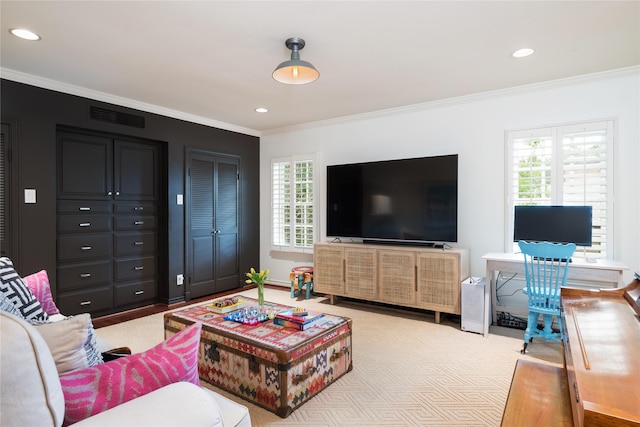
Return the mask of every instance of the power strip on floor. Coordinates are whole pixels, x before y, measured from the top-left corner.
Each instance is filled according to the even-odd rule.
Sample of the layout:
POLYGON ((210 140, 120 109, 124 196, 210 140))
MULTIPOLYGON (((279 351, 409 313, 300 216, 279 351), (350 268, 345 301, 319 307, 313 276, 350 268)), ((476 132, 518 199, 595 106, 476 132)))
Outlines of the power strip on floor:
POLYGON ((497 315, 497 320, 496 325, 506 327, 517 329, 525 330, 527 325, 526 320, 515 317, 508 313, 498 312, 497 315))

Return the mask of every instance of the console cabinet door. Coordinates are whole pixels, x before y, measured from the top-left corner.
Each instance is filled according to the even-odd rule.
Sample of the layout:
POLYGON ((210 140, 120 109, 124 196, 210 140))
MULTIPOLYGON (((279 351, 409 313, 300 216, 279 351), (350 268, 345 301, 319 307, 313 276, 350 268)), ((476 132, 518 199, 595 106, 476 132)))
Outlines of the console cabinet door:
POLYGON ((413 306, 416 302, 416 256, 415 252, 409 251, 380 250, 378 251, 380 271, 379 280, 379 300, 396 304, 413 306))
POLYGON ((334 295, 344 295, 344 251, 343 247, 323 244, 316 244, 314 250, 314 291, 334 295))
POLYGON ((344 248, 345 270, 345 296, 356 298, 369 299, 377 300, 377 250, 373 248, 344 248))
POLYGON ((460 314, 460 259, 458 254, 452 253, 417 253, 417 306, 438 312, 443 312, 456 314, 460 314))

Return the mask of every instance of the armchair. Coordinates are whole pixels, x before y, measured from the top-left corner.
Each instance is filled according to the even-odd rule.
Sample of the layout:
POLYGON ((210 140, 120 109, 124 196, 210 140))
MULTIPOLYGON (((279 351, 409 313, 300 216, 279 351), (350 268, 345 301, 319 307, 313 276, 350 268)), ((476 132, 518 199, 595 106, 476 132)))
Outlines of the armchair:
MULTIPOLYGON (((7 427, 14 426, 61 426, 65 421, 65 411, 69 406, 68 397, 62 387, 61 378, 92 368, 75 371, 59 376, 53 357, 47 344, 34 326, 19 317, 0 310, 0 341, 1 345, 0 370, 0 425, 7 427)), ((200 387, 190 382, 181 381, 172 383, 86 418, 74 424, 79 427, 125 425, 148 426, 173 426, 178 425, 201 426, 226 426, 251 427, 251 422, 247 408, 209 390, 200 387)), ((119 360, 99 365, 105 368, 119 360)))

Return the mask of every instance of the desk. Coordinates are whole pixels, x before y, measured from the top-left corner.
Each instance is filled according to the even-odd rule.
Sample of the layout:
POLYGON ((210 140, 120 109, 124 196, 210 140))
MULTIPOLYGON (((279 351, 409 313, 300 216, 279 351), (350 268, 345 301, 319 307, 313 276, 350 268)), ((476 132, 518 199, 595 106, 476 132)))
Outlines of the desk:
MULTIPOLYGON (((496 272, 518 273, 524 277, 524 259, 522 253, 487 253, 482 258, 486 260, 486 278, 484 307, 485 311, 484 335, 487 336, 489 325, 497 323, 497 302, 495 278, 496 272), (492 314, 489 318, 490 301, 492 314)), ((615 288, 623 284, 623 272, 629 268, 621 263, 615 261, 599 259, 595 262, 588 262, 580 258, 575 258, 569 267, 567 280, 582 281, 595 284, 600 288, 615 288)), ((500 306, 502 311, 526 316, 529 312, 518 307, 500 306)))

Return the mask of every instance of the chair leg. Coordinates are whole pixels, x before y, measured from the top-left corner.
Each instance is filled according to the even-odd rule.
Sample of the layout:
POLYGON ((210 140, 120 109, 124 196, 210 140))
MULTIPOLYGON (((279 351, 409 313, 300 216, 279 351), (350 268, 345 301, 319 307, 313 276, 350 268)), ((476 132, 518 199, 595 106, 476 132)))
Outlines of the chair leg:
POLYGON ((549 342, 553 335, 552 325, 553 317, 554 316, 545 314, 546 315, 543 315, 544 326, 543 333, 545 340, 545 341, 549 342))
POLYGON ((527 326, 524 335, 525 348, 526 348, 526 344, 530 343, 532 339, 536 335, 537 327, 537 323, 539 314, 534 312, 529 312, 527 322, 527 326))
POLYGON ((308 299, 310 298, 313 287, 313 283, 314 282, 310 281, 306 283, 307 288, 306 293, 306 299, 308 299))

